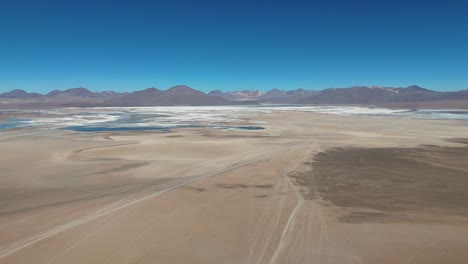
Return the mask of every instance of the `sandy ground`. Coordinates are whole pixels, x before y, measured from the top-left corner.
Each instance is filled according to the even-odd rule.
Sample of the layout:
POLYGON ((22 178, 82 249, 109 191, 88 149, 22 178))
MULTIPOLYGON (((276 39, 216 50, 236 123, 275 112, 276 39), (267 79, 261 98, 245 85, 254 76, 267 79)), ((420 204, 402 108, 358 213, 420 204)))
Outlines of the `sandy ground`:
POLYGON ((468 149, 463 138, 468 137, 468 124, 457 121, 407 120, 336 116, 314 113, 279 112, 250 117, 265 122, 266 131, 225 131, 205 128, 176 130, 168 133, 151 132, 83 133, 58 130, 24 130, 0 132, 0 263, 278 263, 430 263, 468 263, 468 149))

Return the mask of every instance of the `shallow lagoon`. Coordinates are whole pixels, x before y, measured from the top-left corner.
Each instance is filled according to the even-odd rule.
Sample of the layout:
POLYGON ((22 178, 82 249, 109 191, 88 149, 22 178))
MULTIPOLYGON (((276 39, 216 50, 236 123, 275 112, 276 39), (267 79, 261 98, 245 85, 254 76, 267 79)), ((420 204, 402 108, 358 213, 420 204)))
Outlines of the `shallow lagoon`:
POLYGON ((145 126, 134 127, 130 126, 116 127, 91 126, 74 126, 66 127, 63 129, 68 130, 82 132, 104 132, 125 131, 149 131, 153 130, 160 131, 166 131, 177 128, 191 128, 210 127, 220 129, 228 129, 251 130, 263 130, 265 127, 255 126, 217 126, 211 127, 213 126, 193 125, 186 125, 182 126, 170 126, 162 127, 164 126, 159 127, 145 126))
POLYGON ((27 110, 9 111, 6 119, 0 121, 0 130, 31 127, 51 129, 63 129, 84 132, 119 131, 165 130, 179 128, 209 127, 220 129, 232 129, 253 130, 264 129, 256 123, 249 120, 251 116, 272 113, 276 111, 290 111, 311 112, 336 115, 367 116, 378 118, 394 117, 414 119, 461 120, 468 121, 468 111, 453 109, 427 109, 423 110, 395 109, 347 106, 309 106, 287 105, 262 105, 260 106, 199 106, 195 107, 185 106, 163 107, 130 107, 70 108, 39 110, 27 110))

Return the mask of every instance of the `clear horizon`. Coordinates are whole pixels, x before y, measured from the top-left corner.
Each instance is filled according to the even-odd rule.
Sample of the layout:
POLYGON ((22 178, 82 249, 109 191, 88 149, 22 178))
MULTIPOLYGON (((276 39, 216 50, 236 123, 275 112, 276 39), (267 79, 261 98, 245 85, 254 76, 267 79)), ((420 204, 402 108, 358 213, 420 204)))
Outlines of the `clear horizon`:
MULTIPOLYGON (((0 94, 5 92, 9 92, 15 90, 22 90, 29 93, 38 93, 44 95, 55 90, 63 91, 71 89, 84 88, 92 92, 99 92, 112 91, 126 93, 124 92, 129 92, 129 93, 137 91, 141 91, 146 89, 155 88, 159 90, 163 91, 167 90, 176 86, 187 86, 193 89, 207 93, 212 91, 219 90, 223 92, 228 92, 243 91, 247 90, 250 91, 260 91, 265 92, 270 91, 276 89, 284 91, 289 91, 301 89, 308 90, 320 91, 331 88, 339 88, 337 89, 346 88, 350 88, 355 86, 343 87, 328 87, 320 89, 307 89, 303 88, 289 89, 284 89, 274 88, 262 90, 260 89, 253 89, 231 90, 228 91, 219 89, 211 90, 198 89, 186 84, 177 84, 179 85, 174 85, 170 87, 160 88, 162 87, 148 87, 144 88, 125 91, 126 90, 114 90, 110 89, 106 90, 96 90, 90 89, 86 87, 74 87, 59 89, 50 90, 45 92, 37 92, 19 88, 5 91, 0 90, 0 94)), ((412 84, 414 85, 410 85, 395 87, 376 85, 359 85, 357 86, 376 87, 381 87, 400 88, 404 88, 415 85, 423 88, 430 89, 416 84, 412 84)), ((461 89, 459 90, 444 90, 441 92, 453 92, 460 91, 468 89, 461 89)))
POLYGON ((428 89, 440 91, 452 91, 468 89, 468 2, 454 0, 435 3, 431 1, 312 1, 273 2, 253 1, 217 2, 203 1, 195 3, 191 1, 113 1, 111 6, 108 2, 86 1, 7 1, 0 3, 0 33, 4 41, 0 41, 0 93, 16 89, 40 93, 77 87, 84 87, 93 91, 113 90, 127 92, 153 87, 165 89, 181 83, 201 91, 266 90, 277 89, 286 90, 303 89, 320 90, 332 87, 373 86, 404 87, 415 84, 428 89))

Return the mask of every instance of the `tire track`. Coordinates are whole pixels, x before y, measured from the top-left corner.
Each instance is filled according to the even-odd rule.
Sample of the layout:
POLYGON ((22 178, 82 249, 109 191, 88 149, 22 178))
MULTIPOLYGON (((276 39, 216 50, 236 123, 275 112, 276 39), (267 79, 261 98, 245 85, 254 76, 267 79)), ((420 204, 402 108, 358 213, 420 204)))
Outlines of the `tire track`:
MULTIPOLYGON (((229 166, 219 169, 207 174, 197 175, 189 177, 189 179, 184 178, 180 179, 176 179, 163 189, 157 190, 151 194, 128 201, 124 201, 129 198, 126 198, 121 200, 107 206, 81 218, 77 219, 56 227, 50 230, 33 236, 23 240, 14 242, 0 248, 0 258, 3 258, 36 243, 53 236, 98 218, 147 200, 156 196, 194 182, 201 179, 219 174, 233 170, 246 165, 255 163, 259 161, 281 155, 284 149, 279 149, 275 155, 275 152, 266 158, 264 151, 252 156, 244 156, 243 158, 236 160, 238 163, 233 166, 229 166), (243 162, 239 162, 246 159, 250 161, 243 162)), ((247 151, 247 152, 234 155, 232 156, 235 157, 255 151, 247 151)), ((214 161, 210 161, 209 163, 219 163, 217 159, 214 161)))
MULTIPOLYGON (((297 204, 291 213, 284 227, 279 241, 277 245, 269 262, 269 264, 273 264, 276 263, 285 246, 289 241, 291 236, 292 230, 295 226, 296 216, 298 212, 304 203, 304 199, 300 192, 301 191, 294 187, 294 185, 288 176, 288 175, 302 163, 308 159, 311 151, 313 147, 310 147, 306 152, 303 158, 299 161, 290 169, 283 174, 283 177, 287 179, 289 184, 292 186, 295 191, 296 196, 297 200, 297 204)), ((311 141, 310 137, 304 144, 305 145, 311 141)))

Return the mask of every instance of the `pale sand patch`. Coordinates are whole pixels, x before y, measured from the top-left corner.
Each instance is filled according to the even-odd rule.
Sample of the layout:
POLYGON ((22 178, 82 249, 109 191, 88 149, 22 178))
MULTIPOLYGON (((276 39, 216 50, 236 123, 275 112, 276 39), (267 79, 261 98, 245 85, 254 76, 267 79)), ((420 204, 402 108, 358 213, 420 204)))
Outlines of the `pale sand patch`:
MULTIPOLYGON (((290 176, 296 173, 313 173, 314 168, 310 162, 316 153, 338 147, 378 147, 382 148, 415 147, 422 145, 462 146, 445 139, 465 137, 468 133, 466 124, 454 121, 383 119, 294 112, 289 111, 252 116, 251 120, 264 122, 265 131, 223 131, 211 129, 180 129, 173 133, 78 133, 63 131, 50 131, 16 136, 6 133, 0 135, 2 174, 0 180, 0 263, 7 263, 443 263, 463 263, 468 257, 468 228, 464 221, 426 222, 343 222, 341 217, 350 210, 332 203, 326 195, 305 199, 302 188, 290 176)), ((311 189, 320 187, 314 178, 306 178, 311 189)))

